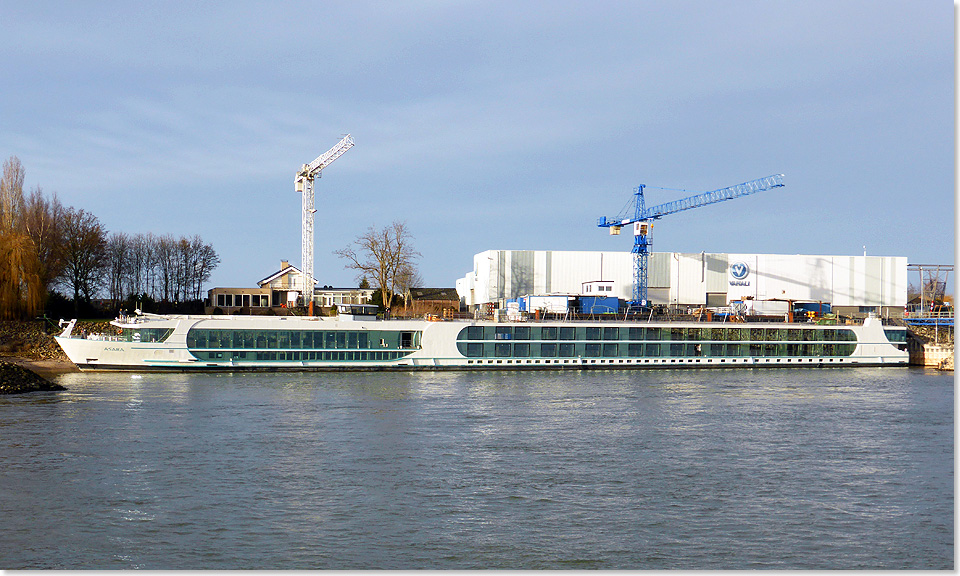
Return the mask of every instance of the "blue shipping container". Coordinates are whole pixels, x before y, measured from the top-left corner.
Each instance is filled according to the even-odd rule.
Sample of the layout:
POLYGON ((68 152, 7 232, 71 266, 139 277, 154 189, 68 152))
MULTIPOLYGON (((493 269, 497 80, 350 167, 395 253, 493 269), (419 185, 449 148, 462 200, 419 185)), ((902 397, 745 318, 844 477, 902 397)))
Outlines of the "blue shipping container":
POLYGON ((580 312, 584 314, 618 313, 619 309, 619 299, 611 296, 580 296, 580 312))

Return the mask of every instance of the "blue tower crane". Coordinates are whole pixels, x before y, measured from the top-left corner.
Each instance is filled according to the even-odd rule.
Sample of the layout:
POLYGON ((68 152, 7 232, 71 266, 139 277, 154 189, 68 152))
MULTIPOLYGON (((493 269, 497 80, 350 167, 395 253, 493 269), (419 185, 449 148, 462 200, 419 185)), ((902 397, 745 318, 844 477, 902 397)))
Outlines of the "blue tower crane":
POLYGON ((597 226, 609 228, 611 235, 618 235, 622 227, 633 224, 635 241, 632 252, 635 256, 634 263, 634 280, 631 307, 648 306, 648 262, 649 248, 652 243, 648 237, 652 231, 652 222, 666 215, 741 197, 773 188, 783 187, 783 174, 777 174, 709 192, 701 193, 685 198, 646 208, 643 193, 646 185, 640 184, 634 193, 632 217, 630 213, 630 204, 617 216, 612 218, 600 217, 597 226))

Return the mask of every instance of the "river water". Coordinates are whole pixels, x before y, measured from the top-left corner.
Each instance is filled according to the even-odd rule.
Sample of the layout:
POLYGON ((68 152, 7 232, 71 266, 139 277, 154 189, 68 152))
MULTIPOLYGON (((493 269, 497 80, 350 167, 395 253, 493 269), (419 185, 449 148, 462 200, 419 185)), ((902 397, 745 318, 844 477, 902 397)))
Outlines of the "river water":
POLYGON ((57 378, 69 391, 0 397, 0 568, 113 569, 365 569, 369 568, 654 569, 954 569, 954 383, 952 374, 908 368, 832 368, 478 373, 218 374, 68 374, 57 378))

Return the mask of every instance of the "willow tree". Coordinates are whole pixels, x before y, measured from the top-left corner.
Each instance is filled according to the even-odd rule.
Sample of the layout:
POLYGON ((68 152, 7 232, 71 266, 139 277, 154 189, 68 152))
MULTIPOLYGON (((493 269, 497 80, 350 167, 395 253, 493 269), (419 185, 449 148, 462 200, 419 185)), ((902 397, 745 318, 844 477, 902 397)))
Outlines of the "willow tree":
POLYGON ((0 318, 12 319, 35 315, 42 307, 45 290, 41 279, 40 266, 36 245, 27 232, 24 215, 25 203, 23 192, 24 170, 18 158, 12 157, 3 163, 3 175, 0 179, 0 318))
POLYGON ((0 316, 4 319, 16 319, 35 316, 42 308, 44 294, 36 251, 32 240, 25 234, 11 233, 13 234, 0 234, 0 316))
POLYGON ((357 270, 357 277, 371 280, 380 291, 385 308, 389 309, 392 298, 405 279, 417 276, 415 263, 420 254, 413 247, 413 239, 404 222, 396 221, 381 230, 371 226, 366 232, 345 248, 335 251, 334 254, 348 261, 345 268, 357 270))

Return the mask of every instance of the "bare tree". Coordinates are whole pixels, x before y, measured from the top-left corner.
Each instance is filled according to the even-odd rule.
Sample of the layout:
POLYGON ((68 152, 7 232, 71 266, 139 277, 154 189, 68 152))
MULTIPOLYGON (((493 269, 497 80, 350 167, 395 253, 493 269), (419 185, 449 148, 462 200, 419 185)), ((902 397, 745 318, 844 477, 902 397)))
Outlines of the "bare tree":
POLYGON ((220 259, 217 253, 211 245, 203 243, 197 235, 193 243, 193 250, 196 255, 193 298, 199 301, 202 297, 202 290, 203 284, 209 280, 213 271, 220 262, 220 259))
POLYGON ((63 268, 63 237, 62 224, 64 209, 55 192, 49 199, 43 194, 42 189, 38 186, 31 191, 25 202, 24 221, 27 233, 34 243, 39 261, 40 277, 44 292, 48 292, 55 279, 61 275, 63 268))
POLYGON ((170 235, 163 235, 156 239, 154 246, 155 262, 157 276, 160 286, 159 299, 167 302, 171 301, 175 271, 175 250, 176 240, 170 235))
POLYGON ((73 292, 75 313, 79 313, 80 296, 89 301, 99 288, 103 268, 106 245, 106 231, 94 215, 83 210, 71 207, 65 210, 63 222, 64 240, 63 244, 65 268, 60 280, 61 284, 73 292))
POLYGON ((334 254, 349 261, 345 267, 356 270, 358 279, 365 278, 372 280, 380 291, 384 305, 389 310, 393 295, 397 293, 401 277, 416 276, 415 260, 421 255, 412 246, 413 238, 403 222, 396 221, 381 230, 371 226, 366 232, 345 248, 335 251, 334 254))
POLYGON ((24 205, 23 184, 25 176, 25 171, 20 161, 16 156, 12 156, 3 163, 3 175, 0 181, 0 233, 22 232, 22 216, 24 205))
POLYGON ((129 242, 129 256, 127 264, 127 271, 128 295, 140 296, 147 292, 149 272, 150 271, 151 251, 150 236, 138 233, 131 236, 129 242))
POLYGON ((397 286, 404 299, 404 309, 409 311, 411 295, 410 292, 412 288, 423 286, 423 281, 417 269, 412 267, 405 267, 399 272, 397 280, 397 286))
POLYGON ((105 247, 105 267, 107 275, 108 297, 116 303, 124 300, 129 276, 129 264, 131 252, 131 243, 130 238, 127 234, 120 232, 110 234, 105 247))

